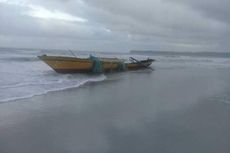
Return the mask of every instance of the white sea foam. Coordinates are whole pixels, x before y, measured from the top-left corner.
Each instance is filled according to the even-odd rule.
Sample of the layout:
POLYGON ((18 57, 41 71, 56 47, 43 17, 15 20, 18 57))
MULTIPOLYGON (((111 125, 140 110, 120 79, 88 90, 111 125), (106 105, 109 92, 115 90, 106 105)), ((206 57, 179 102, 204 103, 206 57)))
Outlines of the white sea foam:
MULTIPOLYGON (((59 87, 54 87, 49 89, 45 89, 45 88, 39 91, 35 90, 31 92, 31 94, 26 93, 28 92, 22 92, 22 94, 18 95, 12 95, 13 93, 9 94, 13 96, 9 97, 3 97, 3 99, 0 99, 0 103, 2 103, 17 100, 21 99, 30 98, 34 96, 36 96, 46 94, 49 92, 55 91, 59 91, 68 89, 75 88, 79 87, 87 83, 95 82, 99 82, 105 80, 106 78, 106 76, 105 75, 102 75, 92 78, 85 79, 77 81, 78 83, 71 82, 71 86, 70 83, 70 81, 68 85, 63 85, 59 87)), ((39 84, 33 83, 35 84, 24 84, 21 86, 17 86, 18 87, 22 87, 22 86, 27 87, 29 87, 26 85, 38 85, 36 86, 43 85, 49 85, 53 84, 54 86, 54 83, 49 83, 39 84)), ((11 86, 7 87, 10 88, 14 88, 11 86)), ((32 89, 36 89, 35 87, 32 89)))

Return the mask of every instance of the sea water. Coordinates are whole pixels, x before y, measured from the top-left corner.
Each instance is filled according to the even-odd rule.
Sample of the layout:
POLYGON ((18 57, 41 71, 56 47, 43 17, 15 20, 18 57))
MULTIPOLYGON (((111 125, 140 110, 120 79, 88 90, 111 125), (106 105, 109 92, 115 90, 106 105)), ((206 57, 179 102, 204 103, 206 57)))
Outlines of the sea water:
POLYGON ((103 74, 99 75, 75 74, 59 74, 55 72, 48 66, 37 58, 38 55, 46 54, 50 55, 54 55, 73 56, 72 53, 73 53, 80 57, 87 57, 91 54, 102 57, 112 57, 125 59, 127 63, 130 56, 134 57, 140 60, 142 59, 151 58, 156 59, 152 66, 156 69, 170 69, 195 67, 202 68, 230 68, 230 58, 224 54, 219 53, 216 57, 212 56, 207 56, 211 53, 207 53, 206 57, 204 52, 201 57, 199 53, 197 56, 187 54, 180 54, 171 52, 170 54, 158 53, 157 54, 151 53, 140 54, 136 53, 114 53, 92 52, 77 52, 72 51, 72 52, 60 50, 47 50, 25 49, 17 49, 1 48, 0 51, 0 102, 5 102, 19 99, 32 97, 36 95, 46 94, 47 92, 60 90, 64 90, 70 88, 79 87, 89 82, 96 82, 106 80, 106 75, 103 74))

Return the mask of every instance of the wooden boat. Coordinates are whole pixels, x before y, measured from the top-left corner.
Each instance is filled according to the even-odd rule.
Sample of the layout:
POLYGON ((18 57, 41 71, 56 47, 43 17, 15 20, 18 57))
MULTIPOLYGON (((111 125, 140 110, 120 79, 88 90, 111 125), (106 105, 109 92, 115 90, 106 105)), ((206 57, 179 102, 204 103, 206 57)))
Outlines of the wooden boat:
POLYGON ((109 72, 116 71, 133 70, 145 68, 152 68, 148 67, 151 65, 154 60, 153 59, 149 59, 141 61, 139 61, 133 58, 134 61, 129 63, 125 63, 124 60, 119 59, 115 58, 99 58, 92 56, 88 58, 67 57, 61 56, 53 56, 41 55, 43 56, 38 56, 39 59, 43 61, 48 65, 54 70, 59 73, 91 73, 89 72, 98 73, 109 72), (99 69, 99 70, 96 69, 100 68, 99 69))

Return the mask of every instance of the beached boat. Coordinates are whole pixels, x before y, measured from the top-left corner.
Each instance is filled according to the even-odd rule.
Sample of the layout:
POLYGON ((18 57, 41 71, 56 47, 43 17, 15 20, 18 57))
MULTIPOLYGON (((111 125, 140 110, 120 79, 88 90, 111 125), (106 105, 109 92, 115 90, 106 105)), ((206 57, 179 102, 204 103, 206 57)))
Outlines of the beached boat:
POLYGON ((124 60, 116 58, 99 58, 92 56, 88 58, 67 57, 61 56, 53 56, 41 55, 43 56, 38 56, 39 59, 43 61, 48 65, 54 70, 59 73, 91 73, 89 72, 96 73, 110 72, 117 71, 133 70, 147 68, 151 69, 150 65, 151 65, 154 60, 152 59, 148 59, 140 61, 137 60, 131 57, 130 60, 132 61, 126 64, 124 60))

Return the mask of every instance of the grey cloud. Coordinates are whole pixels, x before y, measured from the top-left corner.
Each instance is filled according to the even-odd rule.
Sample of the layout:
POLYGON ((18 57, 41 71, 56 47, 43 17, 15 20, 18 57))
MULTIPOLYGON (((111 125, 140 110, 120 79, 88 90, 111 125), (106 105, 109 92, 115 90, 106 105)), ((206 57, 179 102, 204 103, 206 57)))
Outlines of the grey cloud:
POLYGON ((95 0, 93 1, 87 0, 84 1, 93 7, 98 8, 99 12, 104 12, 98 14, 95 18, 102 22, 112 30, 117 31, 119 30, 124 31, 132 35, 142 35, 142 38, 147 37, 149 41, 154 40, 158 37, 162 37, 161 41, 165 42, 165 45, 175 42, 176 38, 178 45, 183 44, 191 45, 198 44, 194 46, 201 46, 197 50, 205 48, 214 50, 217 48, 213 48, 213 43, 217 47, 220 43, 222 47, 222 41, 228 39, 229 32, 229 28, 226 23, 216 19, 207 17, 195 9, 186 5, 179 3, 171 2, 164 0, 137 0, 134 2, 130 0, 118 0, 113 2, 104 0, 95 0), (148 36, 152 36, 152 39, 148 36))
POLYGON ((224 22, 230 22, 229 13, 230 15, 230 8, 229 10, 230 5, 230 1, 228 0, 201 0, 203 1, 197 0, 176 0, 172 2, 175 3, 179 3, 184 4, 191 8, 200 12, 207 17, 211 18, 215 18, 217 20, 224 22))
MULTIPOLYGON (((228 7, 230 2, 224 0, 220 2, 216 0, 205 1, 191 0, 177 0, 173 1, 165 0, 118 0, 114 1, 102 0, 52 0, 48 1, 44 0, 24 0, 25 3, 43 7, 52 11, 57 10, 77 17, 81 17, 88 20, 86 23, 70 22, 56 20, 42 19, 32 17, 25 14, 26 8, 14 5, 8 5, 0 2, 0 18, 2 22, 0 24, 0 35, 2 40, 4 37, 15 42, 15 47, 20 42, 26 46, 29 41, 31 46, 36 43, 27 40, 30 38, 37 41, 35 46, 37 47, 40 44, 44 44, 43 40, 50 42, 43 46, 50 48, 54 47, 53 40, 61 41, 56 47, 64 48, 69 45, 73 48, 80 49, 91 50, 95 47, 95 50, 114 50, 118 49, 127 51, 131 49, 182 50, 199 51, 201 50, 214 51, 218 50, 227 51, 230 46, 228 42, 230 39, 229 21, 228 14, 230 13, 228 7), (25 40, 19 41, 20 37, 25 40)), ((0 41, 0 45, 6 46, 6 41, 0 41)))

